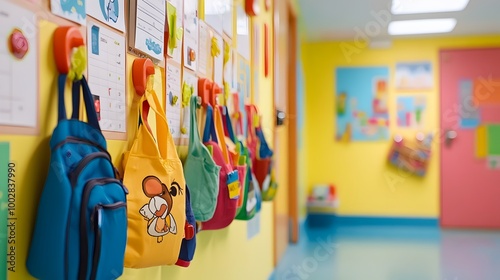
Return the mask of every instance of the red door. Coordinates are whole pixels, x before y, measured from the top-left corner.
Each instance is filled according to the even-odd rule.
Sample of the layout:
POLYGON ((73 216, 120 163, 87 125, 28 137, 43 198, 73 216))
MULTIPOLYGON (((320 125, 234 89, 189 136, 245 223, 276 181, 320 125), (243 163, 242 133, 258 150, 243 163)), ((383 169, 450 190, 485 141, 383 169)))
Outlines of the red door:
POLYGON ((445 50, 440 52, 441 96, 441 129, 444 136, 441 142, 441 226, 446 227, 489 228, 500 228, 500 169, 489 163, 494 157, 484 156, 484 148, 489 155, 495 154, 497 149, 490 147, 500 145, 500 141, 484 145, 485 135, 497 135, 500 121, 500 49, 491 49, 457 50, 445 50), (478 133, 483 130, 491 133, 478 133))

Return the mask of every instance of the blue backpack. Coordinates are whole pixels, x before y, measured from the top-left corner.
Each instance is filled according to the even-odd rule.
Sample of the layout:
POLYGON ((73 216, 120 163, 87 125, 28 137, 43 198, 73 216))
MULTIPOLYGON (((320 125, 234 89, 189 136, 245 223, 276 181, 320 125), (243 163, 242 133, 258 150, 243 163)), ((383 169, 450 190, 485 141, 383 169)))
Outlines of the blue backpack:
POLYGON ((85 79, 73 82, 73 114, 71 119, 67 119, 64 100, 64 91, 67 75, 59 75, 58 86, 58 123, 54 131, 50 142, 51 154, 48 176, 39 202, 35 226, 30 246, 26 266, 31 275, 39 279, 63 279, 67 280, 104 279, 116 279, 122 274, 127 235, 126 189, 117 177, 117 172, 106 149, 106 141, 100 129, 92 95, 85 79), (79 120, 80 87, 82 88, 88 123, 79 120))

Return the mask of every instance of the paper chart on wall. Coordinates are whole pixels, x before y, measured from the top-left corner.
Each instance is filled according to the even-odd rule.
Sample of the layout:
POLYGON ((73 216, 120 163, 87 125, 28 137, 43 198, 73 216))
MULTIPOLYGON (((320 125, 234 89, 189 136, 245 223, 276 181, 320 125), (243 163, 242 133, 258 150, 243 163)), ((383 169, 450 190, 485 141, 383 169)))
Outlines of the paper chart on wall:
POLYGON ((177 140, 181 138, 181 120, 182 90, 181 92, 182 80, 181 81, 182 72, 181 67, 171 64, 167 64, 166 67, 166 114, 170 132, 178 145, 177 140))
POLYGON ((32 12, 5 1, 0 7, 0 37, 4 43, 0 45, 0 125, 18 126, 27 127, 36 127, 37 121, 38 66, 37 49, 38 48, 37 27, 26 23, 26 19, 31 19, 36 17, 32 12), (10 51, 6 42, 12 36, 18 36, 17 42, 27 46, 27 51, 23 57, 20 52, 17 58, 10 51))
MULTIPOLYGON (((213 60, 213 81, 217 83, 218 85, 222 87, 223 85, 223 67, 224 63, 223 58, 223 40, 222 36, 216 33, 212 32, 211 31, 212 44, 216 44, 219 51, 218 55, 213 56, 213 52, 211 57, 213 60)), ((215 46, 211 46, 212 49, 215 46)))
POLYGON ((172 60, 179 64, 183 63, 182 62, 182 41, 184 28, 183 27, 183 13, 184 15, 183 6, 183 0, 168 0, 167 7, 167 16, 169 31, 169 35, 168 48, 167 52, 168 56, 172 58, 172 60))
POLYGON ((201 19, 199 22, 199 44, 198 67, 198 71, 200 75, 204 76, 208 75, 208 69, 209 47, 209 43, 210 37, 209 28, 207 24, 203 21, 201 19))
POLYGON ((121 31, 121 32, 125 32, 125 13, 124 0, 95 0, 87 2, 87 14, 93 17, 101 22, 106 24, 121 31))
POLYGON ((130 6, 130 21, 129 42, 132 47, 158 60, 163 60, 164 46, 164 33, 166 14, 166 5, 164 0, 132 0, 130 6))
POLYGON ((236 90, 236 87, 234 83, 234 72, 233 74, 234 61, 233 50, 230 45, 230 42, 224 41, 224 55, 228 57, 224 57, 223 75, 224 84, 230 85, 229 86, 231 90, 236 90))
POLYGON ((184 66, 196 72, 198 68, 197 57, 199 52, 198 39, 199 41, 198 32, 198 19, 197 15, 198 5, 198 0, 189 0, 185 1, 184 12, 184 66))
POLYGON ((51 0, 51 9, 52 13, 58 16, 62 17, 80 24, 85 25, 86 23, 86 0, 51 0))
POLYGON ((102 130, 116 132, 126 132, 126 102, 125 63, 125 40, 123 36, 112 31, 104 26, 93 23, 89 23, 88 28, 88 39, 89 44, 88 51, 88 68, 89 84, 93 97, 100 125, 102 130))
POLYGON ((192 73, 187 71, 183 71, 183 80, 181 88, 182 94, 182 108, 181 131, 181 139, 189 139, 190 123, 190 109, 189 105, 190 99, 192 95, 197 95, 198 89, 198 78, 192 73))

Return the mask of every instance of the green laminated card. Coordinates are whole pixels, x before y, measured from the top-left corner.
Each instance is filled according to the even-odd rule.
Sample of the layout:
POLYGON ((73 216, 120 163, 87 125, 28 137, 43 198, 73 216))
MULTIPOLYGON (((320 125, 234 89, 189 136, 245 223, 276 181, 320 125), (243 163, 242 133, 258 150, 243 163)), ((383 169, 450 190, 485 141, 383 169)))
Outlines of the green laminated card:
POLYGON ((9 151, 9 143, 0 142, 0 221, 0 279, 7 279, 7 258, 6 260, 7 252, 7 212, 8 190, 8 169, 10 156, 9 151))
POLYGON ((487 127, 487 131, 488 155, 493 156, 499 156, 500 154, 500 124, 496 124, 494 125, 488 125, 487 127))

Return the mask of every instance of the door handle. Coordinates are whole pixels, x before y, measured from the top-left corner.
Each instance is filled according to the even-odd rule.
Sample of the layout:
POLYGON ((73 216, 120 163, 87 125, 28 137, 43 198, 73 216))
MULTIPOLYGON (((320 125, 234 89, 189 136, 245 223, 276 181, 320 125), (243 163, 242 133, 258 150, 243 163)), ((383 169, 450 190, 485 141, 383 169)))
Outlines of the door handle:
POLYGON ((448 129, 445 133, 445 142, 446 146, 450 147, 453 141, 454 140, 456 139, 458 135, 456 131, 448 129))

